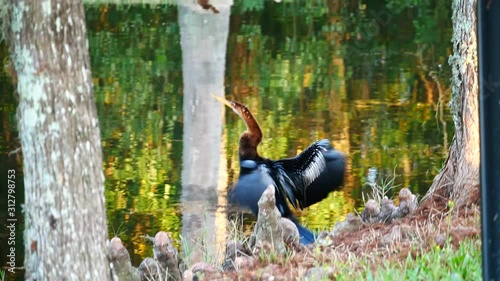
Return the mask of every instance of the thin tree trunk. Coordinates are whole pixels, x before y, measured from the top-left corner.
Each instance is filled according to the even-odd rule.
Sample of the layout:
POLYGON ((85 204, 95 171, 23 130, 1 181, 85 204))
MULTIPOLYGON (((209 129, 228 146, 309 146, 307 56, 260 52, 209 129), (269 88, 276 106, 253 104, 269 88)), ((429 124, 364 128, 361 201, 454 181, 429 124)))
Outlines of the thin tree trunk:
MULTIPOLYGON (((209 3, 217 9, 217 13, 206 11, 199 4, 188 1, 179 2, 178 11, 183 63, 183 83, 184 91, 183 110, 184 114, 183 127, 183 148, 182 193, 181 200, 184 207, 182 221, 182 234, 185 244, 191 251, 190 255, 184 258, 188 265, 203 261, 203 253, 208 252, 212 253, 216 252, 216 247, 225 247, 216 243, 224 232, 226 224, 216 225, 220 220, 220 215, 217 211, 218 202, 222 202, 226 192, 219 192, 221 145, 221 140, 223 128, 223 105, 217 102, 210 94, 224 96, 224 81, 226 46, 229 29, 230 8, 232 1, 217 1, 213 0, 209 3)), ((207 1, 198 1, 207 4, 207 1)))
POLYGON ((455 201, 455 206, 463 206, 479 203, 479 167, 480 159, 478 93, 478 70, 476 28, 476 0, 453 0, 452 5, 453 36, 452 40, 454 52, 449 61, 452 67, 452 98, 450 103, 455 127, 455 135, 451 144, 448 158, 443 169, 435 179, 431 188, 425 197, 423 201, 432 202, 431 198, 435 195, 442 196, 451 200, 455 201))
POLYGON ((18 78, 19 105, 18 109, 19 131, 22 146, 25 188, 25 267, 27 280, 111 280, 106 244, 107 234, 100 136, 90 68, 86 27, 82 1, 33 0, 29 1, 15 0, 4 5, 4 30, 10 45, 11 58, 18 78))

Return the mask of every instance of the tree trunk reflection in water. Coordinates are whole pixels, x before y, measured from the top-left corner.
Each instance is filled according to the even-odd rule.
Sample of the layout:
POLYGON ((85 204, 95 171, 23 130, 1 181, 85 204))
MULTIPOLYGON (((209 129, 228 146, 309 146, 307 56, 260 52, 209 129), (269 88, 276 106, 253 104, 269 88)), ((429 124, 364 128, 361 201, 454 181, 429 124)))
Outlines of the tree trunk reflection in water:
POLYGON ((182 235, 189 248, 186 258, 191 263, 203 260, 203 252, 207 251, 212 254, 216 246, 217 236, 224 236, 225 226, 217 216, 225 216, 225 212, 216 212, 216 206, 224 203, 226 195, 222 192, 218 192, 218 185, 224 186, 228 183, 220 179, 227 178, 218 174, 228 172, 219 170, 220 159, 223 155, 221 151, 222 123, 223 110, 222 105, 212 98, 209 94, 224 95, 224 82, 225 62, 230 10, 230 5, 216 5, 217 0, 212 3, 219 11, 218 15, 204 10, 200 6, 193 3, 183 3, 178 6, 183 64, 184 103, 183 107, 184 121, 183 146, 182 193, 181 201, 183 206, 182 235))

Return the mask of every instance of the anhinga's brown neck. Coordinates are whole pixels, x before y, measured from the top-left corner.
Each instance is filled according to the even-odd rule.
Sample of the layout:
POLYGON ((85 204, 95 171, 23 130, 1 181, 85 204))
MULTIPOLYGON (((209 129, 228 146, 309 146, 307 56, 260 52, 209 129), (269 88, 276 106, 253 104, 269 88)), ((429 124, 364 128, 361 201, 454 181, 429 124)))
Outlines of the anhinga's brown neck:
POLYGON ((246 124, 247 130, 243 132, 240 137, 239 146, 239 154, 240 160, 257 160, 261 158, 258 154, 257 149, 258 144, 262 141, 262 132, 258 123, 249 110, 245 106, 240 115, 240 116, 246 124))
POLYGON ((258 160, 263 159, 258 155, 257 148, 258 144, 262 141, 262 132, 258 123, 253 115, 248 108, 244 105, 238 102, 233 101, 229 101, 225 99, 218 96, 213 95, 218 101, 230 107, 233 111, 239 115, 241 119, 245 122, 247 129, 248 130, 244 131, 240 137, 239 146, 239 154, 240 160, 258 160))

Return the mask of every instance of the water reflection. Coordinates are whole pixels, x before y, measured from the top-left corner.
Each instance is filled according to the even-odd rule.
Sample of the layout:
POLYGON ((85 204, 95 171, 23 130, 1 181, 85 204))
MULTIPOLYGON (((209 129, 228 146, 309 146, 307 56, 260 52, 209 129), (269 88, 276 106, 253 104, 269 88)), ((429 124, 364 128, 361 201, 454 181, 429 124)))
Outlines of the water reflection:
POLYGON ((219 177, 225 178, 226 170, 219 169, 219 164, 224 162, 225 153, 221 153, 221 140, 223 124, 223 107, 212 98, 210 94, 224 95, 224 79, 226 47, 229 27, 230 6, 216 6, 220 13, 201 11, 200 6, 186 2, 178 6, 178 15, 181 37, 183 82, 184 91, 183 106, 183 133, 182 202, 182 235, 188 245, 190 263, 203 261, 201 248, 206 247, 209 253, 215 253, 213 247, 218 246, 221 250, 223 245, 217 245, 217 237, 224 239, 226 226, 224 209, 226 192, 225 188, 226 182, 220 183, 219 177))

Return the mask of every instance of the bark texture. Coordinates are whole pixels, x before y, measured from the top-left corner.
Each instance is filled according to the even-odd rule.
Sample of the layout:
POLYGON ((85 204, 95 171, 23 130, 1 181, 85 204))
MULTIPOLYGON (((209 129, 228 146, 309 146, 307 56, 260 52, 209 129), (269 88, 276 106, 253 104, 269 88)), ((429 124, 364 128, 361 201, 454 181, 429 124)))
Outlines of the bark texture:
POLYGON ((86 26, 82 1, 42 0, 14 0, 4 4, 4 32, 10 45, 11 59, 17 74, 19 101, 18 113, 19 131, 22 146, 25 188, 25 267, 27 280, 111 280, 111 276, 106 244, 107 234, 100 134, 94 98, 89 58, 86 26))
POLYGON ((146 281, 151 280, 156 280, 177 281, 182 280, 181 273, 179 269, 179 262, 177 249, 174 247, 172 238, 165 232, 161 231, 155 235, 153 253, 154 251, 154 259, 150 258, 144 259, 138 269, 142 280, 146 281))
POLYGON ((263 251, 269 254, 272 249, 278 254, 282 254, 285 253, 286 249, 283 237, 283 228, 280 222, 282 217, 277 207, 276 208, 275 188, 273 185, 269 185, 262 195, 258 202, 259 214, 250 239, 251 246, 254 247, 254 251, 263 251))
POLYGON ((130 256, 127 250, 123 245, 121 239, 117 237, 111 239, 109 245, 109 249, 111 262, 113 266, 113 270, 116 276, 119 281, 140 281, 141 279, 137 268, 133 267, 131 263, 130 256))
POLYGON ((449 62, 452 67, 452 97, 450 102, 455 128, 455 135, 450 146, 449 155, 442 170, 436 177, 428 193, 424 198, 424 202, 432 202, 432 196, 442 196, 451 200, 455 201, 455 206, 462 207, 472 204, 479 203, 479 174, 480 152, 478 97, 478 70, 476 28, 476 0, 453 0, 452 4, 453 38, 452 36, 453 53, 450 57, 449 62))

